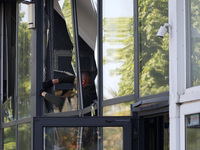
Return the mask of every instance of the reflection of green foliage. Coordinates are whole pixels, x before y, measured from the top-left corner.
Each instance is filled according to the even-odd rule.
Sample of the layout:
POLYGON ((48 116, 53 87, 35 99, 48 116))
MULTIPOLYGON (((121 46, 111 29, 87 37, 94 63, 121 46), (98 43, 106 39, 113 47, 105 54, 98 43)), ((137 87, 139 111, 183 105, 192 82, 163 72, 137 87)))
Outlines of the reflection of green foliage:
POLYGON ((31 31, 32 30, 28 29, 28 23, 24 22, 22 22, 22 19, 25 13, 26 12, 20 12, 19 15, 18 34, 18 87, 19 105, 19 117, 25 117, 30 114, 30 96, 31 82, 30 78, 31 76, 30 72, 31 68, 30 69, 31 63, 31 31))
MULTIPOLYGON (((190 55, 191 67, 191 74, 192 86, 195 86, 200 85, 200 38, 195 37, 191 36, 191 44, 190 51, 191 51, 190 55)), ((191 3, 191 9, 189 13, 191 13, 189 18, 191 22, 191 28, 196 29, 197 29, 199 35, 200 33, 200 23, 199 19, 200 15, 199 13, 200 11, 199 4, 200 6, 200 1, 198 0, 193 0, 189 2, 191 3)))
POLYGON ((31 130, 30 123, 26 124, 19 125, 18 132, 19 136, 18 134, 18 143, 19 143, 18 145, 20 150, 31 150, 31 130))
POLYGON ((116 18, 104 18, 104 40, 103 38, 104 43, 108 42, 109 44, 114 45, 118 45, 123 48, 111 48, 106 50, 107 56, 110 56, 108 57, 104 57, 104 64, 109 63, 113 63, 113 65, 116 63, 122 63, 122 67, 110 71, 110 75, 112 76, 121 75, 121 78, 119 84, 119 89, 118 96, 122 96, 132 94, 134 93, 134 57, 133 52, 134 54, 133 43, 133 18, 129 17, 120 17, 116 18))
POLYGON ((169 74, 168 63, 169 65, 168 50, 168 38, 167 34, 163 39, 156 37, 156 34, 160 26, 164 24, 166 22, 168 22, 168 0, 157 1, 153 0, 140 0, 138 4, 139 4, 139 22, 140 44, 140 96, 144 96, 163 92, 168 91, 169 86, 168 82, 169 74))
POLYGON ((186 150, 194 150, 198 149, 200 145, 200 140, 199 142, 200 136, 199 128, 187 128, 186 133, 186 150))
POLYGON ((104 127, 103 130, 103 146, 104 148, 102 149, 108 149, 121 150, 123 146, 123 128, 119 127, 104 127))
POLYGON ((4 131, 4 149, 7 150, 15 150, 16 149, 16 145, 15 132, 15 127, 7 127, 9 128, 5 128, 4 131))
POLYGON ((73 29, 72 18, 71 5, 71 1, 69 0, 65 0, 64 3, 62 10, 63 14, 64 15, 68 30, 69 34, 69 36, 70 36, 73 43, 74 43, 73 38, 73 29))
MULTIPOLYGON (((167 22, 168 22, 168 0, 154 1, 156 0, 139 0, 138 4, 139 6, 139 31, 140 65, 140 95, 143 96, 164 92, 169 90, 169 82, 168 84, 169 77, 169 69, 168 65, 169 63, 168 44, 168 37, 167 35, 162 39, 155 36, 160 26, 167 22)), ((123 65, 114 70, 110 71, 110 75, 121 75, 120 83, 119 84, 120 88, 118 96, 129 95, 134 93, 134 58, 133 51, 134 53, 133 36, 133 18, 104 18, 104 31, 105 35, 103 40, 105 44, 107 42, 111 45, 119 45, 124 47, 122 48, 111 48, 106 51, 109 58, 105 57, 104 60, 104 64, 109 63, 114 63, 112 64, 119 62, 123 65)))
MULTIPOLYGON (((69 0, 65 0, 64 3, 62 10, 63 14, 64 15, 67 26, 68 32, 72 42, 74 44, 73 29, 72 17, 71 6, 71 1, 69 0)), ((73 47, 72 54, 72 65, 75 69, 76 72, 76 61, 75 54, 75 50, 73 47)))

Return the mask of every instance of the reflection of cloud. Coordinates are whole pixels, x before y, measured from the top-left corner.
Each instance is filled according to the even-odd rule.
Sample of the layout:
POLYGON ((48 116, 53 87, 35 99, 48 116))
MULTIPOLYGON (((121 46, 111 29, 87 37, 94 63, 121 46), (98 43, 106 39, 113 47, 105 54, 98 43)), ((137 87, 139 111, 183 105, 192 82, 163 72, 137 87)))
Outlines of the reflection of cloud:
POLYGON ((112 76, 111 77, 110 72, 116 69, 121 67, 122 63, 115 63, 117 62, 113 63, 104 64, 103 69, 103 78, 104 78, 103 82, 104 88, 104 97, 109 98, 107 99, 112 98, 113 98, 113 95, 110 93, 116 93, 116 95, 118 94, 119 90, 119 84, 121 76, 121 75, 112 76))
POLYGON ((126 4, 124 1, 125 0, 104 0, 103 3, 103 7, 104 9, 103 13, 103 17, 128 17, 133 16, 133 0, 126 0, 126 4))

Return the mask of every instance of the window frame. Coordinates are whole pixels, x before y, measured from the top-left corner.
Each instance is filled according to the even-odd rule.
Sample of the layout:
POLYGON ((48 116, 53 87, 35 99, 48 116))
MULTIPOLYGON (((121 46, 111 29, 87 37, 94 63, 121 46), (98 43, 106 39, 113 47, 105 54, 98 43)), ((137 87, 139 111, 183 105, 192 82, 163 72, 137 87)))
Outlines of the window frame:
POLYGON ((200 103, 200 101, 196 101, 194 102, 183 104, 180 106, 180 149, 181 149, 185 150, 186 146, 186 116, 188 115, 197 114, 195 113, 200 113, 199 107, 200 103))
POLYGON ((184 11, 183 12, 184 19, 181 21, 184 22, 181 28, 182 28, 184 32, 182 36, 184 37, 184 52, 178 52, 178 58, 180 61, 180 63, 178 65, 179 71, 181 71, 181 73, 177 76, 179 76, 178 80, 179 84, 178 83, 179 89, 178 93, 180 97, 180 103, 183 103, 192 101, 200 99, 199 90, 200 92, 200 85, 187 88, 187 82, 188 78, 187 75, 189 74, 187 69, 188 61, 187 63, 188 47, 187 29, 188 21, 187 23, 188 13, 187 15, 188 9, 188 4, 187 6, 188 0, 185 0, 183 4, 184 11))
POLYGON ((43 135, 44 131, 44 127, 123 127, 123 149, 126 150, 131 150, 132 148, 132 121, 133 123, 132 117, 86 117, 78 117, 74 118, 70 117, 45 117, 35 117, 33 120, 34 124, 33 129, 35 131, 34 134, 34 141, 33 145, 34 145, 33 149, 36 150, 40 149, 41 150, 43 149, 43 140, 44 136, 43 135))

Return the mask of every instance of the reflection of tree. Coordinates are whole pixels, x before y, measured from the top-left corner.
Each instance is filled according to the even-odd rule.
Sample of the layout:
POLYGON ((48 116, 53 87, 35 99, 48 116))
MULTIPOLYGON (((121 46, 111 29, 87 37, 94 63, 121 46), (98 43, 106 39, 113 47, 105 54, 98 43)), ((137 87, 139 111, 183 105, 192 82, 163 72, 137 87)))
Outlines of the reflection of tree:
POLYGON ((190 66, 192 70, 191 69, 192 79, 192 86, 195 86, 200 85, 200 53, 200 37, 196 37, 192 34, 195 34, 200 35, 200 22, 198 18, 200 17, 199 12, 200 12, 200 8, 199 7, 200 1, 198 0, 194 0, 190 1, 191 5, 191 9, 189 13, 190 13, 191 18, 189 18, 191 22, 191 28, 196 29, 197 29, 197 33, 195 33, 191 31, 192 36, 191 37, 191 50, 191 54, 190 60, 192 64, 192 66, 190 66))
MULTIPOLYGON (((62 10, 63 14, 64 15, 67 26, 68 32, 72 42, 72 44, 74 44, 73 31, 72 17, 71 6, 71 1, 69 0, 65 0, 64 3, 62 10)), ((72 65, 75 69, 76 67, 75 52, 75 50, 73 47, 72 54, 72 65)), ((75 70, 76 72, 76 69, 75 70)))
MULTIPOLYGON (((139 41, 140 55, 140 92, 141 96, 144 96, 163 92, 168 91, 169 68, 168 65, 169 64, 168 57, 168 36, 166 36, 162 39, 155 36, 160 26, 167 22, 168 22, 168 0, 157 1, 153 0, 141 0, 138 2, 139 8, 139 33, 140 37, 139 41)), ((133 18, 125 18, 120 17, 116 18, 104 18, 104 32, 105 34, 104 39, 104 43, 108 42, 111 46, 118 45, 123 45, 123 48, 113 48, 107 49, 107 56, 110 56, 104 58, 104 64, 108 63, 112 63, 121 62, 122 66, 114 70, 110 71, 110 75, 122 75, 119 84, 119 91, 118 96, 128 95, 134 93, 134 58, 133 51, 134 53, 133 38, 133 18)))
POLYGON ((160 26, 164 24, 166 22, 168 22, 168 0, 157 1, 153 0, 140 0, 139 3, 139 19, 140 47, 140 95, 143 96, 154 94, 156 94, 162 92, 168 91, 168 71, 169 73, 168 66, 168 36, 166 35, 163 39, 156 37, 156 34, 160 26))
POLYGON ((9 128, 5 128, 4 131, 4 149, 9 150, 15 150, 16 148, 16 144, 15 131, 15 127, 7 127, 9 128))
POLYGON ((31 150, 31 130, 30 123, 26 124, 19 125, 18 132, 19 136, 18 137, 18 143, 19 141, 18 145, 20 150, 31 150))
POLYGON ((19 106, 19 117, 25 117, 30 114, 30 91, 31 87, 30 74, 30 67, 31 61, 30 63, 31 57, 31 31, 32 30, 28 29, 28 23, 24 22, 22 22, 22 18, 24 17, 25 12, 20 12, 19 15, 18 34, 18 88, 19 106))
POLYGON ((186 149, 189 150, 195 150, 199 148, 200 144, 199 145, 199 140, 197 139, 200 139, 200 135, 199 128, 192 127, 194 128, 187 128, 186 133, 186 149))
POLYGON ((117 18, 104 18, 104 39, 104 43, 107 42, 112 46, 118 45, 119 47, 117 48, 112 47, 112 48, 106 50, 107 56, 110 56, 108 57, 104 57, 104 64, 109 63, 113 63, 114 66, 116 64, 114 63, 119 63, 123 64, 120 67, 110 71, 110 75, 113 76, 121 76, 119 84, 119 89, 118 96, 122 96, 132 94, 134 93, 134 57, 133 52, 134 54, 133 47, 133 18, 129 17, 119 17, 117 18))
POLYGON ((123 146, 123 135, 122 137, 123 129, 120 127, 104 127, 103 130, 103 144, 104 148, 102 149, 108 149, 121 150, 123 146))

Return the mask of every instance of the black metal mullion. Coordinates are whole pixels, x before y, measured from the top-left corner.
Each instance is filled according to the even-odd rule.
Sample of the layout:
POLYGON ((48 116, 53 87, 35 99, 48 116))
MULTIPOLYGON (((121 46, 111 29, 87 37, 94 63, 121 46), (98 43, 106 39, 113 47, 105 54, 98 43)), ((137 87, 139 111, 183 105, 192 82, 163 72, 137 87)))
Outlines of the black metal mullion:
POLYGON ((44 29, 43 31, 44 21, 44 6, 43 8, 44 1, 42 0, 37 0, 35 1, 36 15, 34 16, 38 16, 35 18, 36 22, 36 54, 33 54, 36 56, 33 56, 35 64, 35 69, 32 65, 32 69, 31 71, 36 73, 35 76, 36 76, 34 79, 32 83, 32 87, 34 88, 36 93, 35 94, 35 101, 33 101, 35 108, 31 111, 35 111, 35 114, 32 113, 33 116, 42 116, 43 108, 43 104, 42 97, 38 94, 40 89, 42 89, 41 83, 43 82, 43 46, 44 42, 43 37, 44 29))
MULTIPOLYGON (((83 99, 82 84, 82 79, 80 65, 80 59, 79 48, 78 33, 78 28, 77 13, 76 4, 76 0, 71 0, 72 9, 72 13, 73 19, 72 17, 73 22, 74 36, 74 43, 75 49, 76 61, 77 75, 78 93, 79 98, 80 102, 80 108, 83 109, 83 99)), ((79 116, 81 116, 82 115, 80 110, 79 112, 79 116)))
POLYGON ((49 46, 50 54, 49 52, 50 56, 50 62, 49 60, 50 64, 50 69, 49 67, 50 71, 50 78, 53 79, 54 77, 54 70, 53 72, 54 68, 54 64, 53 66, 54 62, 53 60, 54 56, 54 35, 53 37, 54 33, 54 0, 49 0, 49 2, 50 6, 49 4, 50 9, 49 7, 50 13, 49 11, 50 21, 50 35, 49 46))
POLYGON ((98 29, 97 27, 98 31, 98 53, 97 51, 98 56, 97 61, 98 59, 98 116, 103 116, 103 108, 102 104, 103 98, 103 42, 102 40, 103 36, 102 29, 103 31, 102 22, 103 24, 102 19, 102 6, 103 0, 98 0, 97 9, 98 9, 97 12, 97 21, 98 29))
MULTIPOLYGON (((4 26, 4 7, 2 3, 0 5, 0 24, 1 22, 0 29, 0 34, 1 32, 0 37, 1 35, 0 40, 1 41, 0 44, 1 42, 0 47, 0 63, 1 61, 0 66, 0 108, 2 108, 3 94, 3 49, 4 39, 3 41, 4 37, 3 39, 4 34, 3 30, 4 26)), ((4 135, 3 128, 1 127, 3 121, 1 120, 3 120, 2 117, 3 119, 2 111, 0 111, 0 128, 1 126, 0 130, 0 139, 3 139, 4 135)), ((0 140, 0 149, 2 148, 3 150, 3 140, 0 140)))

